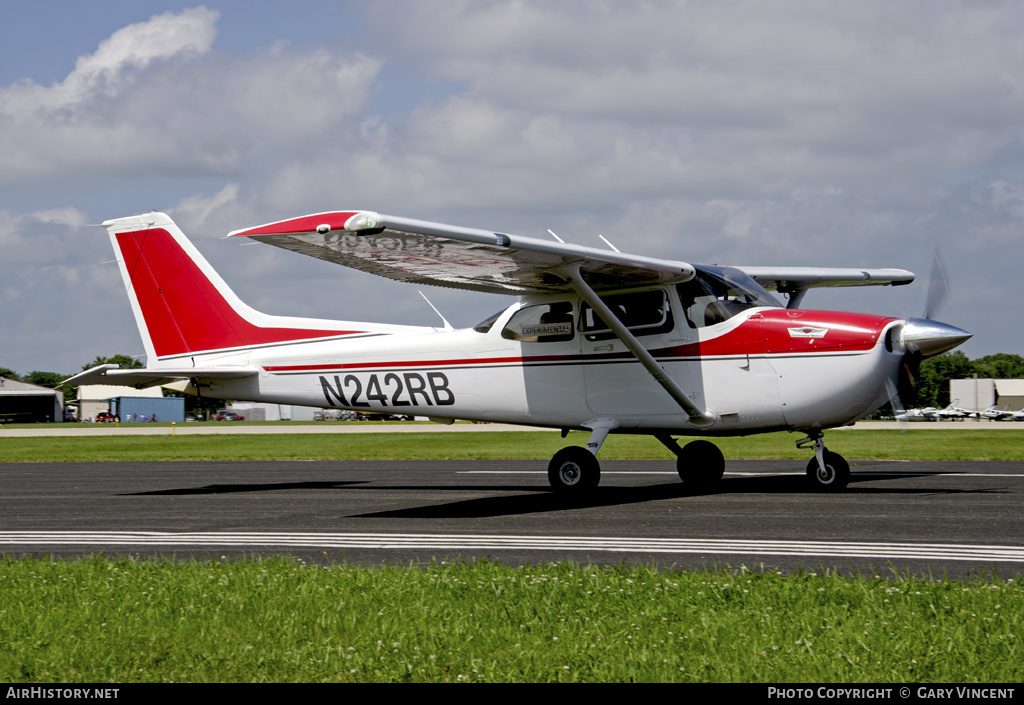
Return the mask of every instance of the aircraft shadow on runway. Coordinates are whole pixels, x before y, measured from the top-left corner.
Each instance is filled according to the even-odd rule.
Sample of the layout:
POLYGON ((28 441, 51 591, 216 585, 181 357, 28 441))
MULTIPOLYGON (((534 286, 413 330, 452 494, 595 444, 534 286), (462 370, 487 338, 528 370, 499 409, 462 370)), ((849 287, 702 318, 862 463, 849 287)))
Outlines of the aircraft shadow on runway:
MULTIPOLYGON (((827 497, 814 491, 802 475, 726 478, 711 492, 693 492, 676 482, 636 487, 612 486, 608 485, 597 488, 590 494, 582 497, 568 497, 550 492, 549 488, 540 486, 532 488, 537 494, 498 497, 476 498, 445 503, 363 514, 349 515, 349 518, 476 518, 606 507, 662 500, 691 498, 698 499, 733 494, 808 494, 827 497)), ((846 492, 853 496, 864 493, 925 495, 1004 491, 1004 488, 978 490, 919 488, 848 487, 846 492)), ((853 476, 850 484, 890 479, 904 479, 910 476, 929 476, 935 473, 923 473, 919 475, 873 473, 869 476, 853 476)), ((407 487, 402 489, 421 491, 431 488, 423 487, 407 487)), ((528 488, 504 488, 521 491, 528 488)), ((491 491, 499 488, 489 487, 491 491)))
MULTIPOLYGON (((690 498, 697 499, 736 494, 807 494, 827 496, 814 492, 803 475, 766 475, 762 476, 727 477, 711 492, 692 491, 675 481, 653 485, 631 486, 604 485, 583 496, 576 497, 553 493, 547 485, 448 485, 441 483, 430 485, 406 485, 374 484, 374 480, 217 484, 188 488, 178 488, 121 494, 121 496, 178 496, 307 490, 345 490, 412 493, 437 492, 505 492, 514 494, 502 496, 478 497, 450 502, 359 514, 347 515, 352 518, 479 518, 617 506, 664 500, 690 498)), ((944 473, 855 473, 846 492, 831 496, 875 494, 913 494, 917 495, 992 492, 1004 492, 1007 488, 967 489, 950 488, 856 487, 860 483, 941 475, 944 473)))
POLYGON ((191 488, 182 488, 128 493, 124 493, 118 496, 198 495, 261 492, 285 490, 306 489, 320 490, 327 489, 338 489, 367 483, 371 481, 312 481, 306 482, 270 483, 257 484, 251 483, 229 484, 217 484, 191 488))

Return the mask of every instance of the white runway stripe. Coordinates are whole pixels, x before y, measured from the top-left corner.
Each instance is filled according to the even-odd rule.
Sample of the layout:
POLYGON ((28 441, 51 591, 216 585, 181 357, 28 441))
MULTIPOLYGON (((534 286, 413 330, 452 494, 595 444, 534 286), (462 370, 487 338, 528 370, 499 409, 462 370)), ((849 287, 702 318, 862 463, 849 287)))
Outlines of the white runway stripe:
POLYGON ((0 546, 116 546, 178 548, 275 548, 460 550, 495 551, 510 550, 648 553, 713 554, 939 560, 1024 562, 1023 546, 852 542, 651 538, 582 537, 566 536, 333 533, 208 532, 55 531, 0 531, 0 546))

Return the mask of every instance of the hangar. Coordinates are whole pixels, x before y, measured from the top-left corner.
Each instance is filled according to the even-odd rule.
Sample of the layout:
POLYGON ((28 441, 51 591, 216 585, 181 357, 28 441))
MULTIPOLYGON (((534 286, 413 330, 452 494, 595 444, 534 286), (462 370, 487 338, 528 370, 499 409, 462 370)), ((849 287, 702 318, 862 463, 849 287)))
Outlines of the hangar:
POLYGON ((0 423, 50 423, 63 421, 63 393, 58 390, 0 376, 0 423))
POLYGON ((959 400, 958 405, 963 408, 974 410, 983 410, 994 406, 1002 410, 1017 411, 1024 409, 1024 379, 985 379, 974 378, 970 379, 950 380, 950 399, 959 400))

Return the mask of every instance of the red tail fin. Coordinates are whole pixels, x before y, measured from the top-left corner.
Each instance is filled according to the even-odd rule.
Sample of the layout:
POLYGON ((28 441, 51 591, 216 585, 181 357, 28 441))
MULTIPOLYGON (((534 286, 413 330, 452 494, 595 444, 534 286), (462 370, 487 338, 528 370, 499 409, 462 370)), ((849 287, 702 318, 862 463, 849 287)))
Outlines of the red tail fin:
POLYGON ((345 322, 272 316, 261 313, 242 303, 168 216, 162 213, 150 213, 145 215, 108 221, 103 224, 110 234, 151 365, 156 359, 215 351, 234 350, 292 341, 304 341, 357 334, 367 331, 349 329, 345 322))

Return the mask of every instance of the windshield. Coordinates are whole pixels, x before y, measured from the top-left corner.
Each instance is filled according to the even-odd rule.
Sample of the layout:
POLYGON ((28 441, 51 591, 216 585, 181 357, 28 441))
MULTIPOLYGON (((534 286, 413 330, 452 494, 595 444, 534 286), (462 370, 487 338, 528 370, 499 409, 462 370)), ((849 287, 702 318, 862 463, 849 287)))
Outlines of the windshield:
POLYGON ((696 276, 690 281, 677 285, 677 290, 686 319, 691 328, 699 328, 722 322, 747 309, 758 307, 769 307, 782 308, 781 304, 766 290, 741 271, 735 268, 702 265, 697 268, 696 276))

